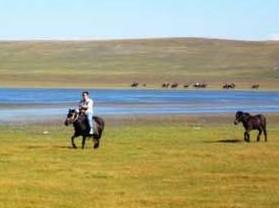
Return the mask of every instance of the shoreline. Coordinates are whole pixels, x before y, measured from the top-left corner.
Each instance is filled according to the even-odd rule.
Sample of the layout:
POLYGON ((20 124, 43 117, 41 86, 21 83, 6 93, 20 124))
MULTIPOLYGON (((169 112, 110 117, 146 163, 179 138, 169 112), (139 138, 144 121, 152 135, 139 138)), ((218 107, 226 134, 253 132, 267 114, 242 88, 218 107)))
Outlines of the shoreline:
MULTIPOLYGON (((95 92, 96 103, 95 114, 103 116, 113 120, 134 120, 130 118, 137 118, 137 120, 150 120, 150 118, 158 118, 153 120, 158 120, 166 118, 175 118, 202 117, 200 116, 211 117, 217 115, 233 115, 236 111, 240 110, 256 114, 261 113, 275 115, 279 113, 278 102, 278 92, 244 91, 227 91, 191 90, 187 91, 175 89, 174 90, 146 91, 135 89, 130 89, 127 91, 123 91, 115 89, 104 91, 94 88, 95 92)), ((46 87, 45 91, 37 88, 24 91, 24 89, 8 90, 2 89, 1 94, 2 104, 0 101, 0 123, 8 123, 12 124, 17 123, 57 123, 57 120, 61 121, 67 114, 69 108, 76 108, 77 103, 74 100, 78 101, 78 90, 62 90, 52 91, 46 87), (19 96, 17 100, 12 96, 19 96)))
MULTIPOLYGON (((121 115, 113 116, 103 115, 95 115, 101 117, 105 120, 106 128, 112 128, 124 126, 134 127, 147 126, 173 126, 177 125, 196 126, 216 126, 233 125, 235 117, 235 113, 207 113, 205 114, 191 114, 175 115, 171 114, 159 115, 129 115, 125 116, 121 115)), ((28 125, 52 127, 63 126, 64 128, 64 122, 66 115, 63 117, 49 117, 46 119, 37 119, 13 121, 1 122, 0 126, 24 126, 28 125)), ((266 116, 269 126, 277 126, 279 123, 279 113, 262 113, 266 116)))
POLYGON ((60 90, 64 90, 62 89, 69 90, 95 90, 93 89, 100 90, 148 90, 169 91, 224 91, 224 92, 229 91, 233 91, 254 92, 278 92, 279 88, 273 87, 268 87, 256 89, 241 87, 233 89, 223 89, 222 87, 218 87, 196 88, 192 87, 186 88, 181 87, 173 88, 151 87, 135 87, 135 88, 127 86, 126 87, 118 86, 97 86, 99 85, 92 87, 91 85, 90 87, 86 86, 70 86, 72 87, 56 85, 58 86, 44 86, 18 85, 20 86, 15 85, 11 85, 3 86, 0 85, 0 89, 10 89, 31 90, 56 90, 54 89, 60 90))

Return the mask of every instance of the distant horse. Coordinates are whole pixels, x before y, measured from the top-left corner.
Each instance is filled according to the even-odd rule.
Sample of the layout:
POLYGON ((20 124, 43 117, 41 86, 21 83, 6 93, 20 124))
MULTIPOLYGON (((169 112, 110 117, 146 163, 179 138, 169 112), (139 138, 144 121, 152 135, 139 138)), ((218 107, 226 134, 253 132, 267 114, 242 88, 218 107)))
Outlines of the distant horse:
POLYGON ((238 111, 235 116, 235 119, 234 124, 237 125, 241 121, 245 129, 244 138, 244 139, 246 142, 250 142, 250 137, 249 132, 252 130, 258 130, 259 132, 257 136, 257 142, 261 141, 260 140, 261 133, 264 132, 265 140, 266 143, 267 141, 266 120, 265 116, 261 114, 260 114, 253 116, 248 113, 238 111))
POLYGON ((193 87, 198 88, 206 88, 207 86, 207 84, 205 83, 200 83, 198 82, 194 84, 193 87))
POLYGON ((170 84, 170 83, 167 82, 162 84, 162 88, 168 88, 170 84))
POLYGON ((173 83, 172 85, 171 83, 171 88, 177 88, 178 87, 178 83, 173 83))
POLYGON ((260 85, 259 84, 255 84, 254 86, 253 84, 251 88, 254 89, 259 89, 260 85))
POLYGON ((233 89, 237 86, 233 83, 230 83, 230 84, 227 83, 223 85, 223 89, 233 89))
POLYGON ((94 132, 96 132, 92 135, 89 135, 90 129, 88 122, 87 117, 85 114, 74 109, 69 109, 66 119, 64 123, 67 126, 72 124, 74 128, 74 133, 71 138, 71 140, 73 148, 77 148, 77 147, 74 142, 74 139, 80 136, 82 136, 82 148, 84 148, 86 139, 92 137, 94 142, 94 147, 95 149, 99 147, 101 136, 102 138, 102 133, 104 129, 105 124, 103 119, 99 117, 95 116, 92 117, 94 123, 95 121, 95 127, 94 132))
POLYGON ((139 85, 139 83, 138 82, 134 82, 129 86, 134 87, 138 87, 139 85))

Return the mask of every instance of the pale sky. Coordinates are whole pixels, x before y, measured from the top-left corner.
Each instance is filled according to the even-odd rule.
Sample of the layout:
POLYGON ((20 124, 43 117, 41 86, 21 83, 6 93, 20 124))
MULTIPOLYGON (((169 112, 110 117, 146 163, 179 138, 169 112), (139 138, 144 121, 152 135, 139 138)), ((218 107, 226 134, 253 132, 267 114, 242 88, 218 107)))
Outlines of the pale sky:
POLYGON ((230 39, 253 40, 268 40, 273 39, 279 40, 279 0, 98 0, 0 0, 0 40, 41 39, 114 39, 137 38, 164 37, 197 37, 230 39))

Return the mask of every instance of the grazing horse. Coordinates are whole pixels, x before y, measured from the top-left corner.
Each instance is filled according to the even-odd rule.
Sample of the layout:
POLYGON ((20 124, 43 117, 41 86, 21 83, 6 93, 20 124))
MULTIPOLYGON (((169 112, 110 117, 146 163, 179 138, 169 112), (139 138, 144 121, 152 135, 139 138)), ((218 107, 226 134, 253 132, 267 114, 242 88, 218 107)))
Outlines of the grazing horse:
POLYGON ((253 84, 251 88, 254 89, 259 89, 260 85, 259 84, 255 84, 254 86, 253 84))
POLYGON ((168 88, 170 84, 170 83, 167 82, 162 84, 162 88, 168 88))
POLYGON ((230 83, 230 84, 227 83, 223 85, 223 89, 233 89, 237 86, 233 83, 230 83))
POLYGON ((235 116, 235 119, 234 124, 237 125, 241 121, 245 129, 244 138, 244 139, 246 142, 250 142, 250 137, 249 132, 252 130, 258 130, 259 132, 257 138, 257 142, 261 141, 260 140, 261 133, 264 132, 265 140, 266 143, 267 141, 266 120, 265 116, 261 114, 260 114, 253 116, 248 113, 238 111, 235 116))
POLYGON ((129 86, 134 87, 138 87, 139 85, 139 83, 138 82, 134 82, 129 86))
POLYGON ((92 119, 93 119, 95 123, 95 127, 96 127, 93 135, 89 135, 90 129, 88 122, 87 117, 84 112, 78 112, 77 110, 73 109, 69 109, 66 120, 65 120, 64 124, 67 126, 71 124, 73 125, 74 129, 74 133, 71 139, 72 144, 73 148, 77 148, 77 147, 74 142, 74 139, 77 137, 82 136, 82 149, 83 147, 84 149, 85 145, 86 138, 91 137, 93 138, 94 143, 94 147, 95 149, 99 147, 100 141, 104 127, 105 124, 103 119, 94 115, 92 119))
POLYGON ((198 88, 206 88, 207 86, 207 84, 205 83, 200 83, 198 82, 194 84, 193 87, 198 88))
POLYGON ((173 83, 172 85, 171 83, 171 88, 177 88, 178 87, 178 83, 173 83))

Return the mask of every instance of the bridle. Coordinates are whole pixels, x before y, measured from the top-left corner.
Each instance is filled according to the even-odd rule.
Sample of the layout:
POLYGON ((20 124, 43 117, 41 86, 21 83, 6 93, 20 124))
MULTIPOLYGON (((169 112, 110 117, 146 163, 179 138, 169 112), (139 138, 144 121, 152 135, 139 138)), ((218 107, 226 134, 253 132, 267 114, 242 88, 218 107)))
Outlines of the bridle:
POLYGON ((65 121, 65 125, 73 124, 77 121, 79 117, 79 113, 75 111, 74 113, 73 111, 71 117, 67 117, 65 121))

